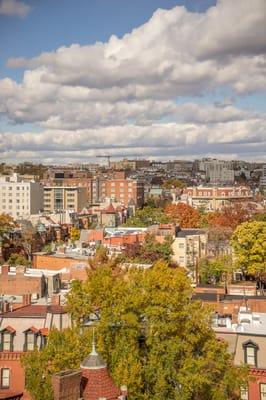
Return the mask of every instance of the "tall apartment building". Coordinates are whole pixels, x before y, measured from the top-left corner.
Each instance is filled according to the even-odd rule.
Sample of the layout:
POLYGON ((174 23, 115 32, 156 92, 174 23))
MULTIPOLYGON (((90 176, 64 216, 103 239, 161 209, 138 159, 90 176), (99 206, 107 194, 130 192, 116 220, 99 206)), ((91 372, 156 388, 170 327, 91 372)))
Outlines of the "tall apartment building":
POLYGON ((87 204, 87 199, 86 188, 82 187, 72 186, 44 186, 44 212, 50 213, 68 210, 75 212, 81 211, 87 204))
POLYGON ((210 159, 206 160, 202 160, 199 165, 199 169, 202 171, 205 171, 206 175, 206 181, 215 184, 220 184, 227 183, 225 184, 233 183, 234 181, 234 170, 232 169, 232 165, 230 161, 216 160, 217 159, 208 160, 210 159))
POLYGON ((16 173, 11 176, 0 176, 0 213, 5 213, 11 215, 15 219, 22 218, 26 218, 33 214, 38 214, 43 208, 43 187, 40 183, 32 181, 24 181, 22 177, 18 176, 16 173))
POLYGON ((106 198, 110 198, 122 203, 127 207, 128 205, 133 203, 138 208, 143 206, 144 202, 144 185, 141 181, 134 179, 126 178, 124 173, 120 172, 120 173, 115 174, 113 179, 108 179, 100 181, 100 195, 102 199, 106 198))

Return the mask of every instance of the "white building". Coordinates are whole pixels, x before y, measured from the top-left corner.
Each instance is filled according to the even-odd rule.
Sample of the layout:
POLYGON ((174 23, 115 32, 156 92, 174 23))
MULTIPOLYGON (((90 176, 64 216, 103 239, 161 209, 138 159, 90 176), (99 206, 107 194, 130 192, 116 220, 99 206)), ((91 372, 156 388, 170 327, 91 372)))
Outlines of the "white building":
POLYGON ((262 168, 262 175, 260 179, 260 185, 265 191, 266 189, 266 164, 264 164, 262 168))
POLYGON ((10 215, 15 219, 22 218, 26 218, 33 214, 38 214, 43 208, 43 187, 40 183, 32 181, 28 182, 22 180, 24 179, 16 174, 11 175, 13 176, 0 176, 0 213, 5 213, 10 215))
POLYGON ((206 230, 202 229, 183 229, 178 232, 172 244, 173 256, 172 255, 173 261, 177 262, 179 266, 184 268, 191 267, 195 267, 200 259, 206 255, 207 249, 207 234, 206 230))
POLYGON ((215 184, 233 183, 234 181, 234 171, 232 168, 231 163, 230 161, 226 161, 213 159, 214 160, 204 160, 200 162, 199 168, 201 171, 205 171, 206 175, 206 181, 215 184))

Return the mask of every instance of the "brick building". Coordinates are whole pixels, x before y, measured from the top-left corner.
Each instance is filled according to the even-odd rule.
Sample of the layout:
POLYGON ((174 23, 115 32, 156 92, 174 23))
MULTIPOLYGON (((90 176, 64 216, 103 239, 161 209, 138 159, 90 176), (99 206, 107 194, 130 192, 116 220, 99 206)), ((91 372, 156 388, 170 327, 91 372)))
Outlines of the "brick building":
POLYGON ((248 202, 252 201, 253 197, 251 190, 247 187, 203 187, 200 186, 196 187, 188 187, 183 190, 182 201, 186 202, 190 205, 197 208, 204 208, 207 210, 219 210, 225 206, 230 205, 234 203, 244 202, 248 202))
POLYGON ((235 365, 239 366, 246 363, 250 368, 249 373, 252 379, 249 383, 247 387, 241 389, 241 400, 266 400, 266 313, 258 313, 252 312, 247 306, 242 306, 239 310, 236 321, 232 320, 230 315, 221 315, 217 314, 214 320, 213 329, 215 330, 217 338, 228 343, 228 350, 233 356, 235 365))
POLYGON ((10 266, 6 264, 1 266, 0 275, 0 293, 11 296, 31 294, 35 299, 43 297, 47 295, 51 295, 58 292, 60 288, 60 279, 59 274, 53 271, 46 270, 44 271, 31 268, 27 268, 23 266, 10 267, 10 266))
POLYGON ((68 282, 74 279, 85 280, 87 279, 87 269, 90 268, 88 261, 88 256, 84 256, 76 254, 70 253, 65 253, 65 249, 62 247, 62 252, 58 253, 51 253, 51 254, 43 252, 35 253, 33 255, 33 267, 40 270, 46 270, 57 271, 60 277, 61 281, 68 282))
POLYGON ((22 355, 27 351, 32 351, 35 347, 40 348, 46 343, 48 333, 53 326, 60 330, 71 326, 70 318, 65 309, 65 307, 60 305, 60 296, 54 296, 50 305, 34 305, 30 304, 30 296, 24 296, 25 300, 23 306, 12 311, 8 311, 0 314, 0 364, 1 392, 7 395, 18 393, 23 393, 23 400, 31 399, 25 390, 25 380, 24 371, 20 361, 22 355))

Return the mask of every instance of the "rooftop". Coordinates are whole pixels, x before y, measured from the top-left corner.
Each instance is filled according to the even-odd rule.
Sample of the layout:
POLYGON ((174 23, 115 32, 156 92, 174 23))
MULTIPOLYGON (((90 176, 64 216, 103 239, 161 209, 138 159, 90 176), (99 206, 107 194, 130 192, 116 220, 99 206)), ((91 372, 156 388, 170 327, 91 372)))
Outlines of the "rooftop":
POLYGON ((45 317, 47 313, 58 314, 62 314, 66 313, 66 310, 64 306, 54 305, 28 305, 15 309, 15 310, 4 313, 1 314, 2 318, 22 318, 26 317, 37 318, 45 318, 45 317))

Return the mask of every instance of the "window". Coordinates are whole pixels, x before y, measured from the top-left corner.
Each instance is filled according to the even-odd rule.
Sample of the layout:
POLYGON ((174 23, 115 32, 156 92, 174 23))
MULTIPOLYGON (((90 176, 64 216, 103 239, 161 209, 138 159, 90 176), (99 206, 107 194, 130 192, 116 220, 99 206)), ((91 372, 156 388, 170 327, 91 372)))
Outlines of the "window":
POLYGON ((8 328, 7 329, 3 329, 1 332, 1 351, 13 351, 13 342, 15 331, 15 330, 10 331, 8 328))
POLYGON ((2 368, 1 371, 1 388, 9 388, 10 386, 10 369, 8 368, 2 368))
POLYGON ((3 335, 3 351, 10 351, 11 349, 11 334, 8 332, 4 332, 3 335))
POLYGON ((261 383, 260 386, 260 399, 262 400, 266 400, 266 383, 261 383))
POLYGON ((179 248, 182 249, 184 248, 184 243, 179 243, 179 248))
POLYGON ((248 400, 248 388, 246 387, 242 387, 240 391, 240 396, 241 400, 248 400))
POLYGON ((258 348, 257 344, 253 343, 252 341, 248 341, 248 342, 243 343, 244 355, 244 359, 246 364, 253 366, 257 366, 257 354, 258 348))
POLYGON ((29 351, 34 350, 35 345, 36 347, 37 335, 35 333, 30 330, 29 330, 25 332, 25 338, 24 351, 29 351))

